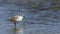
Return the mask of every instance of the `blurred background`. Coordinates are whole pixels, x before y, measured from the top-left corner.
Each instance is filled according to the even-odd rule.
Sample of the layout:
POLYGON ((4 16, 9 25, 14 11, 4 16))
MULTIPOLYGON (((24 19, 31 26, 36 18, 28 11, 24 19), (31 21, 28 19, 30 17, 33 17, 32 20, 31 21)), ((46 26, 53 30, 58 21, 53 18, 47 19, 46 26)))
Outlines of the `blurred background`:
POLYGON ((60 34, 60 0, 0 0, 0 34, 56 34, 60 34), (22 13, 24 16, 23 20, 21 22, 17 23, 17 25, 16 30, 17 28, 16 33, 13 31, 15 31, 14 24, 12 22, 8 21, 6 21, 6 20, 15 15, 20 14, 18 13, 22 13), (21 23, 25 23, 26 27, 23 27, 23 24, 21 23))

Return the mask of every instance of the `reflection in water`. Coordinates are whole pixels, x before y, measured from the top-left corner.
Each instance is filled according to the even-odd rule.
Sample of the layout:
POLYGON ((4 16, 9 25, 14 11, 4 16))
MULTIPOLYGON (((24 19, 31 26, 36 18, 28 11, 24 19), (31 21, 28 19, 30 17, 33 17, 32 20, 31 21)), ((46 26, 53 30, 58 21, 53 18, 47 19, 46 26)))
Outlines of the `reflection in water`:
POLYGON ((23 34, 23 29, 19 28, 16 28, 16 34, 23 34))
POLYGON ((9 28, 8 31, 8 33, 13 34, 23 34, 23 28, 18 28, 12 27, 14 28, 9 28))

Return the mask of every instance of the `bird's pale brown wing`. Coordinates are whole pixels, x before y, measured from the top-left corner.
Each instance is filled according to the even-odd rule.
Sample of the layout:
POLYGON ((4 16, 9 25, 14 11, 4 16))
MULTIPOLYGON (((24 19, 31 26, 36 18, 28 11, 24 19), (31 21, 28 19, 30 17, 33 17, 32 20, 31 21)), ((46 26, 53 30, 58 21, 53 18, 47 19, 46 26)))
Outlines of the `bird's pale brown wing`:
POLYGON ((12 22, 16 22, 16 17, 11 17, 10 20, 12 22))

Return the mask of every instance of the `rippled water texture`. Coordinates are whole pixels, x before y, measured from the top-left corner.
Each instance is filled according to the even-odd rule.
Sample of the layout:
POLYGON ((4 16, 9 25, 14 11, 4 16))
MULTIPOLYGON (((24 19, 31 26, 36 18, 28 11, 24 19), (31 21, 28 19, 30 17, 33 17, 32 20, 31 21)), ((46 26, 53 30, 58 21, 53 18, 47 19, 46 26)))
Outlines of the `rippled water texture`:
POLYGON ((59 16, 60 12, 58 11, 57 13, 52 11, 53 10, 49 11, 43 11, 40 13, 38 13, 40 12, 35 9, 25 9, 22 7, 18 6, 14 4, 0 4, 0 34, 15 34, 14 30, 15 32, 14 24, 8 21, 6 21, 8 18, 14 15, 21 13, 24 15, 23 21, 18 23, 17 24, 16 33, 19 34, 60 34, 60 22, 59 24, 60 20, 59 22, 60 19, 56 19, 52 17, 57 16, 59 16), (22 23, 26 23, 26 27, 24 29, 22 23))

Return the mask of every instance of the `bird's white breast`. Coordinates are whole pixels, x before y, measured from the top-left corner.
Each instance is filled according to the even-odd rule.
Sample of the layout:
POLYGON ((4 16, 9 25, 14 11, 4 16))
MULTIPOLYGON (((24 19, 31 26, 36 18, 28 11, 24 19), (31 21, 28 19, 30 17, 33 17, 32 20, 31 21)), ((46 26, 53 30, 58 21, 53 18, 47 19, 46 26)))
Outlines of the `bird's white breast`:
POLYGON ((15 16, 15 20, 18 21, 22 21, 23 17, 24 16, 15 16))

